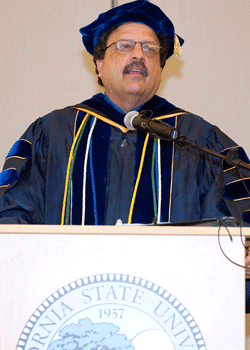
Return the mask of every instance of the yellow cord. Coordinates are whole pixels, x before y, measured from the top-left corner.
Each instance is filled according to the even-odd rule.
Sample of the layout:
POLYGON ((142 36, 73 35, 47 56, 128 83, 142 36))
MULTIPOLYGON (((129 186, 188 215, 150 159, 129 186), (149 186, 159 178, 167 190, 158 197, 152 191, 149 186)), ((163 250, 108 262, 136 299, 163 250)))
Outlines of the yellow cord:
POLYGON ((64 225, 65 214, 66 206, 67 195, 68 189, 68 185, 70 169, 71 164, 74 150, 75 145, 79 136, 83 126, 84 126, 85 122, 89 115, 90 114, 86 114, 81 124, 73 141, 73 142, 70 153, 69 158, 67 170, 66 176, 65 187, 63 202, 62 213, 61 221, 61 225, 64 225))
POLYGON ((135 185, 133 194, 131 203, 129 215, 128 220, 128 224, 131 224, 132 220, 132 217, 134 205, 136 195, 139 183, 141 175, 143 164, 145 156, 146 150, 147 145, 149 137, 149 134, 147 134, 145 139, 143 148, 142 155, 141 159, 138 173, 137 178, 135 185))
MULTIPOLYGON (((171 222, 171 211, 172 197, 173 181, 174 165, 175 146, 175 142, 173 142, 172 151, 172 156, 171 173, 170 187, 169 204, 169 209, 168 222, 171 222)), ((177 128, 177 117, 175 117, 175 128, 177 128)))
MULTIPOLYGON (((113 121, 98 114, 93 111, 91 111, 91 115, 92 115, 101 120, 109 124, 118 128, 124 133, 128 132, 129 130, 128 128, 124 127, 113 121)), ((73 106, 70 108, 73 108, 84 112, 87 113, 89 112, 88 109, 73 106)))

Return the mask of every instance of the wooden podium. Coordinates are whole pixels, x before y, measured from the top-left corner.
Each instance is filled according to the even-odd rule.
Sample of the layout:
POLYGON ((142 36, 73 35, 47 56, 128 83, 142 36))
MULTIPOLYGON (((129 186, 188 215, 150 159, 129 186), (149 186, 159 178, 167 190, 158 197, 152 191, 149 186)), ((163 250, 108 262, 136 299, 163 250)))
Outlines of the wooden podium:
MULTIPOLYGON (((245 270, 231 262, 222 253, 219 244, 217 227, 118 226, 35 226, 1 225, 0 230, 0 264, 1 268, 0 301, 0 322, 1 328, 0 349, 9 350, 38 350, 69 349, 115 349, 141 350, 156 349, 245 350, 245 270)), ((223 250, 230 260, 240 265, 244 265, 244 250, 241 240, 239 228, 229 228, 232 242, 226 229, 222 228, 220 232, 220 243, 223 250)), ((243 236, 250 236, 250 229, 242 228, 243 236)))

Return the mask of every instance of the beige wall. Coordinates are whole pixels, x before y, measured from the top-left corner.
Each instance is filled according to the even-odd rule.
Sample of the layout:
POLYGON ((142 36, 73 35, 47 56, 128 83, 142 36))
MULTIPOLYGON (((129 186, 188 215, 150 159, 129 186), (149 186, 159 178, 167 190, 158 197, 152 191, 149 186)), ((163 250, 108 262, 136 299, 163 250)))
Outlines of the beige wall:
MULTIPOLYGON (((10 148, 32 121, 54 109, 83 101, 98 91, 92 59, 83 49, 79 28, 91 22, 100 13, 110 8, 111 0, 1 0, 0 39, 0 126, 0 164, 10 148)), ((217 125, 250 153, 249 131, 250 127, 249 111, 250 107, 250 47, 249 43, 250 31, 250 6, 247 0, 152 0, 155 4, 160 5, 173 21, 178 34, 184 38, 183 57, 179 59, 174 57, 169 60, 163 74, 163 79, 160 94, 176 105, 200 115, 212 123, 217 125)), ((118 0, 118 5, 126 1, 118 0)))

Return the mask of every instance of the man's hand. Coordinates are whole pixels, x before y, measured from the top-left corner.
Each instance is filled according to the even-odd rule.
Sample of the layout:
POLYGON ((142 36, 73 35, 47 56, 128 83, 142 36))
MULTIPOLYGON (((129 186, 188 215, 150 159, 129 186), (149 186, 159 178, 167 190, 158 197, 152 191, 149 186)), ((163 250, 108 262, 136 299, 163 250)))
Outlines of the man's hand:
POLYGON ((250 279, 250 248, 249 246, 245 260, 245 265, 247 268, 245 270, 245 277, 248 279, 250 279))

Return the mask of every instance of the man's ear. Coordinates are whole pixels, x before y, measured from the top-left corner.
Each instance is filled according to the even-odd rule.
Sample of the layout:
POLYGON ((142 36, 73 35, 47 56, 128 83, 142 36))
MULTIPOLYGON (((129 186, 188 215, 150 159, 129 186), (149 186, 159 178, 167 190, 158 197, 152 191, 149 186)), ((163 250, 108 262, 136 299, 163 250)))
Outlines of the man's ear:
POLYGON ((101 60, 97 59, 96 61, 96 65, 98 73, 98 75, 99 77, 102 69, 103 64, 103 60, 101 60))

